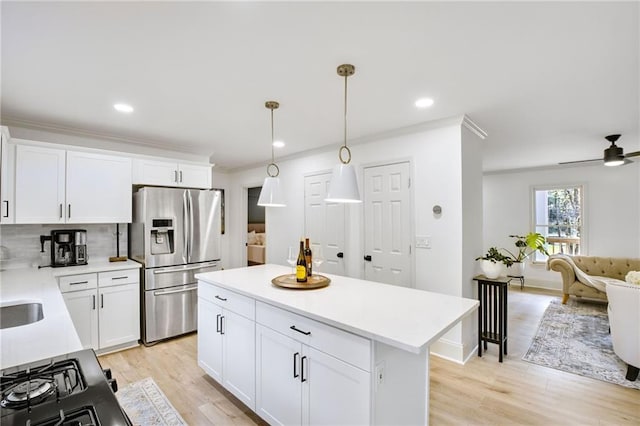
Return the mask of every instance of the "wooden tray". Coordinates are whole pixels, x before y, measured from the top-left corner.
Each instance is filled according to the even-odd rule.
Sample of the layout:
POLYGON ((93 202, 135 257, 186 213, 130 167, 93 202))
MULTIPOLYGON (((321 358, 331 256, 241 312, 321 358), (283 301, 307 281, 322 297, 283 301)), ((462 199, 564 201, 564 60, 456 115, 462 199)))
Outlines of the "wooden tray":
POLYGON ((275 286, 292 289, 316 289, 325 287, 329 285, 331 281, 330 279, 322 275, 314 274, 304 283, 300 283, 296 281, 295 274, 289 274, 276 277, 271 281, 275 286))

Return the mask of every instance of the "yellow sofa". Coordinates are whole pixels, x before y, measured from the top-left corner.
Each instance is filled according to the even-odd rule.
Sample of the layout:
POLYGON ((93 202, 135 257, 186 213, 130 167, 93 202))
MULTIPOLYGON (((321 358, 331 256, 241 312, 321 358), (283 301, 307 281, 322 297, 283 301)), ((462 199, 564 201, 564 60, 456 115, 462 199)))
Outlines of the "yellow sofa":
MULTIPOLYGON (((607 277, 624 281, 625 277, 628 272, 633 270, 640 271, 640 259, 620 258, 585 256, 571 256, 577 268, 589 275, 607 277)), ((607 300, 606 294, 577 280, 573 266, 566 259, 550 257, 547 263, 547 269, 559 272, 561 273, 563 284, 563 296, 562 303, 565 305, 570 295, 603 300, 607 300)))

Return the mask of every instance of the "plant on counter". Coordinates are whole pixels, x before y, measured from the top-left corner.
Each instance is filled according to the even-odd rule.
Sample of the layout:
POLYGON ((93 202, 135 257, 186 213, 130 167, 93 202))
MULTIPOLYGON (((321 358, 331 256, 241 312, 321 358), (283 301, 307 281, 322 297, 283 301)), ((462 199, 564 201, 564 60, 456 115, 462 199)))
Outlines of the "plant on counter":
POLYGON ((537 251, 548 256, 549 254, 546 249, 546 239, 542 234, 531 232, 524 236, 516 235, 509 235, 509 237, 516 239, 515 244, 517 251, 514 253, 507 249, 501 249, 509 254, 510 259, 512 263, 517 262, 522 262, 537 251))

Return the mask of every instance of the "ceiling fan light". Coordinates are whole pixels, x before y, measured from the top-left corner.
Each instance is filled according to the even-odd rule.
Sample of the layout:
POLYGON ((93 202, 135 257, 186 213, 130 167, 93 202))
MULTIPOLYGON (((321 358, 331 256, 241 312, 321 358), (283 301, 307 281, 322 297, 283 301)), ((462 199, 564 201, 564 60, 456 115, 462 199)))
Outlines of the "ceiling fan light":
POLYGON ((362 202, 358 187, 355 169, 352 164, 341 164, 334 166, 327 195, 326 202, 349 203, 358 203, 362 202))
POLYGON ((604 154, 604 166, 619 166, 624 164, 625 162, 623 153, 623 149, 619 147, 614 144, 612 144, 609 148, 605 149, 604 154))
POLYGON ((280 181, 278 177, 271 177, 269 176, 265 178, 259 197, 257 205, 264 207, 284 207, 286 206, 280 185, 280 181))

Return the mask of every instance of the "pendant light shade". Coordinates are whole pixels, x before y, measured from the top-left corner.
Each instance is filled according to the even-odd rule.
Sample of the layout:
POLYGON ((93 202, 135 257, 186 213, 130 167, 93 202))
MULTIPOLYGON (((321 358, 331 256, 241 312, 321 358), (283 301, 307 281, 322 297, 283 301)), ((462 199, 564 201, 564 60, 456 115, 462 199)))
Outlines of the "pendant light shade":
POLYGON ((286 206, 280 186, 280 182, 279 177, 273 177, 269 176, 265 178, 260 194, 257 205, 265 207, 284 207, 286 206))
POLYGON ((271 146, 272 160, 267 167, 267 176, 264 181, 259 197, 257 205, 265 207, 285 207, 286 205, 280 186, 279 173, 279 167, 275 164, 274 157, 274 150, 273 143, 274 139, 273 110, 279 108, 279 103, 274 101, 267 101, 264 106, 271 110, 271 146))
POLYGON ((361 202, 360 195, 357 183, 356 174, 354 166, 350 164, 340 164, 335 166, 334 166, 328 192, 325 201, 329 202, 348 203, 357 203, 361 202))
POLYGON ((344 77, 344 142, 339 151, 340 164, 336 165, 333 170, 328 192, 325 201, 329 202, 348 203, 361 203, 361 199, 358 187, 356 174, 354 166, 350 164, 351 158, 351 152, 347 145, 347 78, 355 73, 355 66, 348 64, 343 64, 336 69, 339 76, 344 77), (347 158, 342 158, 344 154, 347 158))

